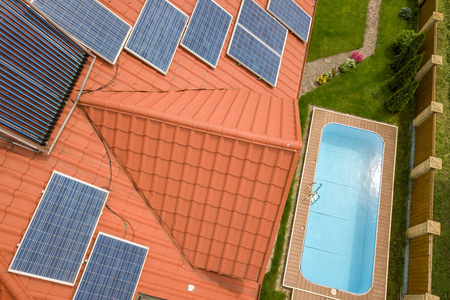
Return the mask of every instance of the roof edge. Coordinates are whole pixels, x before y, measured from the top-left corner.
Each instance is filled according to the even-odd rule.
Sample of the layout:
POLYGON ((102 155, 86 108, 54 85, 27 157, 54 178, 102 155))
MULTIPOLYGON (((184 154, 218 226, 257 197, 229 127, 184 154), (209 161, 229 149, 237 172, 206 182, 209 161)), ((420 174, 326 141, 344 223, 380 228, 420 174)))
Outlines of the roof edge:
POLYGON ((265 145, 271 147, 295 152, 300 151, 302 147, 302 143, 301 139, 298 135, 298 130, 300 122, 298 109, 295 110, 296 128, 297 126, 296 135, 298 140, 287 140, 280 138, 271 137, 266 135, 258 134, 233 128, 229 128, 219 125, 215 125, 207 122, 184 118, 175 115, 149 110, 135 106, 131 106, 124 103, 119 103, 109 102, 110 106, 105 106, 105 102, 101 100, 96 101, 94 97, 89 100, 84 100, 82 105, 103 110, 123 113, 131 115, 136 115, 148 119, 152 119, 169 123, 179 126, 186 127, 201 132, 207 132, 222 136, 248 141, 252 143, 265 145))
MULTIPOLYGON (((279 228, 284 211, 285 207, 287 201, 292 201, 288 197, 292 184, 295 179, 295 175, 297 170, 297 166, 300 155, 300 152, 298 152, 293 154, 291 163, 291 167, 285 183, 284 191, 282 196, 280 206, 279 204, 277 215, 274 224, 271 235, 269 240, 269 244, 271 251, 267 251, 264 257, 263 266, 268 266, 270 258, 274 250, 276 241, 278 237, 279 228)), ((263 279, 266 273, 263 268, 258 279, 258 284, 262 286, 263 279)), ((286 235, 290 233, 286 230, 286 235)), ((292 210, 294 207, 291 207, 292 210)), ((295 192, 293 196, 294 198, 295 192)), ((286 239, 286 236, 284 238, 286 239)))
MULTIPOLYGON (((299 84, 296 95, 298 100, 300 98, 301 90, 304 74, 305 66, 307 61, 306 61, 309 49, 311 39, 309 38, 306 46, 305 50, 304 61, 301 72, 300 73, 299 84)), ((313 27, 316 10, 317 5, 315 3, 313 6, 313 13, 311 16, 311 24, 310 28, 309 37, 310 37, 311 36, 313 27)))

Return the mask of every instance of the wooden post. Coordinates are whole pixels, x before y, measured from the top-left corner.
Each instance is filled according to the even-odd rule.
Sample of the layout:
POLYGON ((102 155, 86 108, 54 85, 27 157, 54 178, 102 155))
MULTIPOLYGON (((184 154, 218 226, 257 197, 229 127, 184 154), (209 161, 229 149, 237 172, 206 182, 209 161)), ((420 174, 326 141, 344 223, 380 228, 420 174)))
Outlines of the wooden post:
POLYGON ((418 127, 420 125, 426 120, 434 113, 442 113, 443 111, 443 104, 438 102, 432 101, 430 105, 419 114, 413 121, 413 125, 414 127, 418 127))
POLYGON ((443 60, 441 56, 435 55, 433 54, 431 57, 424 65, 416 74, 415 76, 415 80, 416 80, 423 77, 432 67, 434 65, 441 65, 443 64, 443 60))
POLYGON ((410 176, 411 179, 415 179, 420 176, 432 169, 434 169, 438 170, 442 169, 442 159, 431 156, 428 159, 417 166, 411 171, 410 176))
POLYGON ((438 22, 439 24, 442 20, 443 22, 443 14, 438 12, 433 12, 432 16, 428 19, 428 20, 422 27, 419 31, 419 34, 426 32, 432 26, 434 22, 438 22))
POLYGON ((417 225, 411 227, 407 229, 406 234, 407 238, 410 239, 416 238, 427 234, 440 235, 441 231, 441 223, 430 220, 427 220, 427 221, 417 225))
POLYGON ((408 295, 404 295, 403 300, 439 300, 440 298, 441 297, 437 296, 431 294, 425 293, 427 294, 408 295))

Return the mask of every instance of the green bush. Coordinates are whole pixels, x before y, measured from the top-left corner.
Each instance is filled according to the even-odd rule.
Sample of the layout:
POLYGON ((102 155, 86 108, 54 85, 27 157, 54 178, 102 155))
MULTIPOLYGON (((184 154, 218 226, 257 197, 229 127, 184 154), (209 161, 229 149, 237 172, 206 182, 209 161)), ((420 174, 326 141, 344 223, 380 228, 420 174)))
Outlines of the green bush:
POLYGON ((417 72, 423 57, 423 54, 417 56, 412 59, 398 72, 387 82, 388 87, 394 92, 400 89, 410 82, 414 77, 417 72))
POLYGON ((407 7, 403 7, 399 12, 400 19, 401 18, 405 20, 411 19, 413 15, 411 8, 407 7))
POLYGON ((345 73, 349 71, 352 68, 356 68, 356 61, 354 59, 350 58, 348 58, 345 62, 339 65, 339 69, 341 73, 345 73))
POLYGON ((424 34, 419 34, 413 39, 412 40, 406 48, 401 51, 401 53, 396 56, 392 65, 392 69, 396 72, 397 72, 404 66, 414 57, 421 46, 424 40, 425 36, 424 34))
POLYGON ((419 84, 420 79, 415 81, 411 82, 404 87, 400 89, 391 96, 385 103, 385 108, 388 112, 392 113, 396 113, 402 111, 412 97, 413 97, 416 90, 419 84))
POLYGON ((394 42, 393 50, 395 55, 397 55, 403 51, 411 42, 414 38, 418 36, 418 35, 419 34, 412 30, 403 30, 396 38, 394 42))

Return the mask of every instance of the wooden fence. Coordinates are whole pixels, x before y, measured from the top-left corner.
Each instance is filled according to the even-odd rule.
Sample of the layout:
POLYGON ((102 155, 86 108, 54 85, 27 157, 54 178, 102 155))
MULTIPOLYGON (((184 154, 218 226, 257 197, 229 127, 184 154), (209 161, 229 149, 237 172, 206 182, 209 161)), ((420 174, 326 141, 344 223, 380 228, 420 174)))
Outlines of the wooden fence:
POLYGON ((443 104, 435 102, 436 84, 436 69, 442 62, 442 57, 437 55, 437 29, 439 22, 443 20, 443 15, 438 12, 438 0, 419 0, 420 9, 418 27, 418 32, 426 34, 425 40, 419 52, 424 54, 422 63, 416 77, 421 79, 416 95, 416 117, 413 122, 415 130, 414 168, 411 172, 412 186, 412 192, 410 226, 405 234, 410 239, 408 281, 408 292, 403 299, 439 299, 439 297, 431 294, 432 280, 432 269, 433 235, 440 235, 440 223, 433 221, 433 210, 434 176, 435 171, 442 168, 442 160, 435 157, 436 123, 437 115, 443 111, 443 104))

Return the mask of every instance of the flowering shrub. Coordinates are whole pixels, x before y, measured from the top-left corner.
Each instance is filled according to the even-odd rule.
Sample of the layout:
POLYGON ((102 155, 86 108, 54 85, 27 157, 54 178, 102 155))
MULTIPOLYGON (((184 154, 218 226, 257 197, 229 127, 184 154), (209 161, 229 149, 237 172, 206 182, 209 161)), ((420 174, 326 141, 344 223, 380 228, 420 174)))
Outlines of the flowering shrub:
POLYGON ((327 74, 322 74, 324 75, 319 76, 316 81, 321 85, 327 82, 328 81, 327 74))
POLYGON ((327 79, 329 81, 338 75, 338 67, 334 67, 328 72, 323 74, 327 79))
POLYGON ((356 61, 352 58, 348 58, 345 63, 351 68, 356 68, 356 61))
POLYGON ((356 68, 356 63, 354 59, 352 58, 348 58, 345 62, 339 65, 339 69, 341 73, 345 73, 349 71, 352 68, 356 68))
POLYGON ((333 67, 330 72, 329 72, 332 78, 336 76, 338 72, 337 67, 333 67))
POLYGON ((330 71, 323 74, 316 79, 316 81, 319 85, 323 85, 325 83, 329 81, 341 73, 344 73, 351 69, 349 68, 354 68, 356 67, 356 63, 354 59, 349 58, 346 62, 343 63, 337 67, 333 67, 330 71))
POLYGON ((352 53, 351 58, 357 63, 361 62, 362 60, 363 62, 364 57, 362 53, 358 51, 356 51, 352 53))

